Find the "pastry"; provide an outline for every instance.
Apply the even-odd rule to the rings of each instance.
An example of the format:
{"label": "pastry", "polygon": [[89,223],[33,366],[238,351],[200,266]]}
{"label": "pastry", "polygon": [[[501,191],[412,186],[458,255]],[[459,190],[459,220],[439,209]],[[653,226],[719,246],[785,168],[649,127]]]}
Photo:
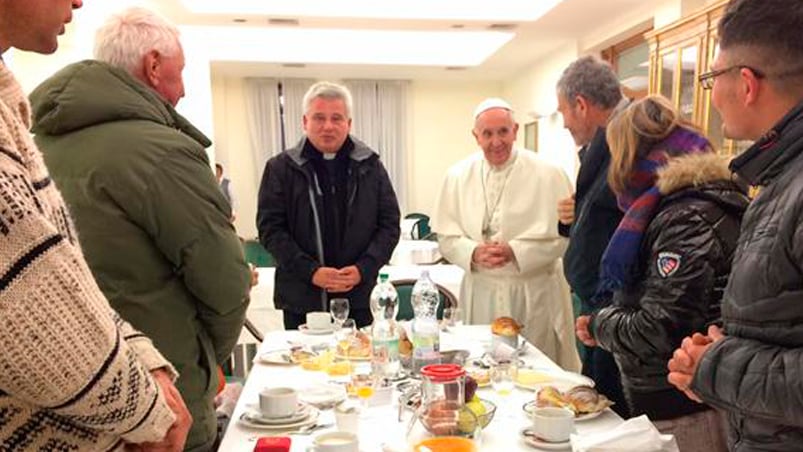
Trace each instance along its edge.
{"label": "pastry", "polygon": [[504,336],[516,336],[519,334],[522,327],[515,319],[508,317],[499,317],[493,321],[491,326],[493,334]]}

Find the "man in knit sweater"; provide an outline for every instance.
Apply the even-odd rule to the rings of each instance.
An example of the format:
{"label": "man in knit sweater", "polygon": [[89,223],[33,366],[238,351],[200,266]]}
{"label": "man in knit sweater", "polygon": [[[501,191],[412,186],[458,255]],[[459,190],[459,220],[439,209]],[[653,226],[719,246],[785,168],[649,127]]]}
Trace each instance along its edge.
{"label": "man in knit sweater", "polygon": [[[181,450],[191,419],[172,381],[176,376],[174,369],[153,346],[151,341],[122,320],[110,307],[86,265],[63,200],[47,174],[41,155],[29,136],[30,108],[25,96],[10,70],[0,61],[0,325],[0,450],[114,450],[136,442],[158,450]],[[57,38],[82,0],[0,0],[0,55],[11,47],[50,55],[57,49]]]}

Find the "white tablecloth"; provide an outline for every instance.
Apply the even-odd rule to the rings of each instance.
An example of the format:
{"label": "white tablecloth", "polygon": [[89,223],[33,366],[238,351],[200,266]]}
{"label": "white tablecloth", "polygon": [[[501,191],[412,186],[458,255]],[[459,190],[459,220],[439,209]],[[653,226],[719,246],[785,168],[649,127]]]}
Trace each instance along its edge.
{"label": "white tablecloth", "polygon": [[[276,309],[273,302],[275,268],[257,268],[259,275],[259,283],[251,291],[251,301],[247,313],[247,317],[258,329],[264,333],[283,329],[283,324],[281,311]],[[424,269],[429,270],[431,279],[452,292],[455,296],[459,297],[464,272],[460,267],[453,265],[387,265],[380,270],[388,273],[390,280],[405,279],[417,279]],[[250,334],[244,331],[240,336],[239,343],[253,343],[254,339]]]}
{"label": "white tablecloth", "polygon": [[441,256],[437,242],[426,240],[407,240],[401,239],[395,248],[390,260],[390,264],[394,266],[400,265],[421,264],[432,264],[440,260]]}
{"label": "white tablecloth", "polygon": [[[253,450],[257,437],[266,436],[271,432],[244,427],[236,421],[244,411],[245,404],[257,403],[259,391],[267,387],[289,386],[301,390],[312,385],[328,382],[329,378],[324,372],[303,371],[299,366],[272,366],[256,363],[248,378],[222,443],[220,450],[227,452],[249,452]],[[517,389],[503,402],[489,387],[478,391],[480,397],[494,401],[498,406],[495,418],[483,433],[481,440],[481,450],[496,451],[534,450],[522,442],[519,433],[521,429],[531,424],[521,408],[524,403],[534,398],[533,391]],[[404,422],[397,422],[398,394],[394,394],[392,405],[368,408],[367,418],[360,420],[360,449],[365,452],[381,451],[385,445],[397,450],[407,452],[409,445],[429,435],[418,422],[409,437],[409,444],[404,435],[411,412],[406,412]],[[441,350],[462,349],[470,350],[473,356],[479,356],[490,343],[490,327],[485,325],[459,327],[441,335]],[[278,331],[268,334],[260,348],[260,352],[286,348],[288,340],[304,342],[310,344],[332,341],[332,336],[308,336],[295,331]],[[579,434],[608,430],[624,422],[608,408],[601,416],[574,424]],[[539,368],[558,369],[557,365],[530,345],[523,358],[527,363]],[[315,435],[337,429],[333,427],[316,432],[313,436],[292,435],[292,451],[305,451]],[[334,423],[334,416],[331,410],[321,412],[318,423]]]}

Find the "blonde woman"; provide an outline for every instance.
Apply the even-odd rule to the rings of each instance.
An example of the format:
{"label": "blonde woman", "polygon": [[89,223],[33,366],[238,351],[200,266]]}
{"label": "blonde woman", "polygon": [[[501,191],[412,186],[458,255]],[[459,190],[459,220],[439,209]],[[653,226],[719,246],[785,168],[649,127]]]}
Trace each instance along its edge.
{"label": "blonde woman", "polygon": [[602,260],[600,288],[595,298],[599,302],[612,299],[612,305],[577,320],[577,336],[588,346],[596,345],[613,353],[620,368],[623,387],[632,415],[647,414],[662,432],[674,434],[681,451],[727,450],[719,416],[710,407],[692,401],[667,381],[667,363],[683,338],[695,332],[705,332],[707,325],[719,320],[719,306],[739,232],[741,217],[748,203],[744,190],[731,180],[726,161],[714,153],[709,141],[692,126],[682,120],[670,102],[659,96],[650,96],[632,104],[610,122],[606,133],[611,152],[609,181],[624,217],[612,238]]}

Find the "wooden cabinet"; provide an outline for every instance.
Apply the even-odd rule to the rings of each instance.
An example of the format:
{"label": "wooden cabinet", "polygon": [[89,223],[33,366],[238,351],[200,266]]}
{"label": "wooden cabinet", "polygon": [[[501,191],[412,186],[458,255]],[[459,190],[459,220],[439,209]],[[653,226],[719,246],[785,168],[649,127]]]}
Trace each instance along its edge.
{"label": "wooden cabinet", "polygon": [[662,28],[644,34],[650,46],[650,59],[649,92],[661,94],[673,101],[683,116],[697,125],[707,134],[715,148],[722,153],[734,155],[747,148],[751,143],[725,139],[722,130],[722,121],[710,101],[710,90],[703,90],[698,81],[698,75],[708,71],[716,53],[717,43],[717,26],[728,0],[724,0]]}

